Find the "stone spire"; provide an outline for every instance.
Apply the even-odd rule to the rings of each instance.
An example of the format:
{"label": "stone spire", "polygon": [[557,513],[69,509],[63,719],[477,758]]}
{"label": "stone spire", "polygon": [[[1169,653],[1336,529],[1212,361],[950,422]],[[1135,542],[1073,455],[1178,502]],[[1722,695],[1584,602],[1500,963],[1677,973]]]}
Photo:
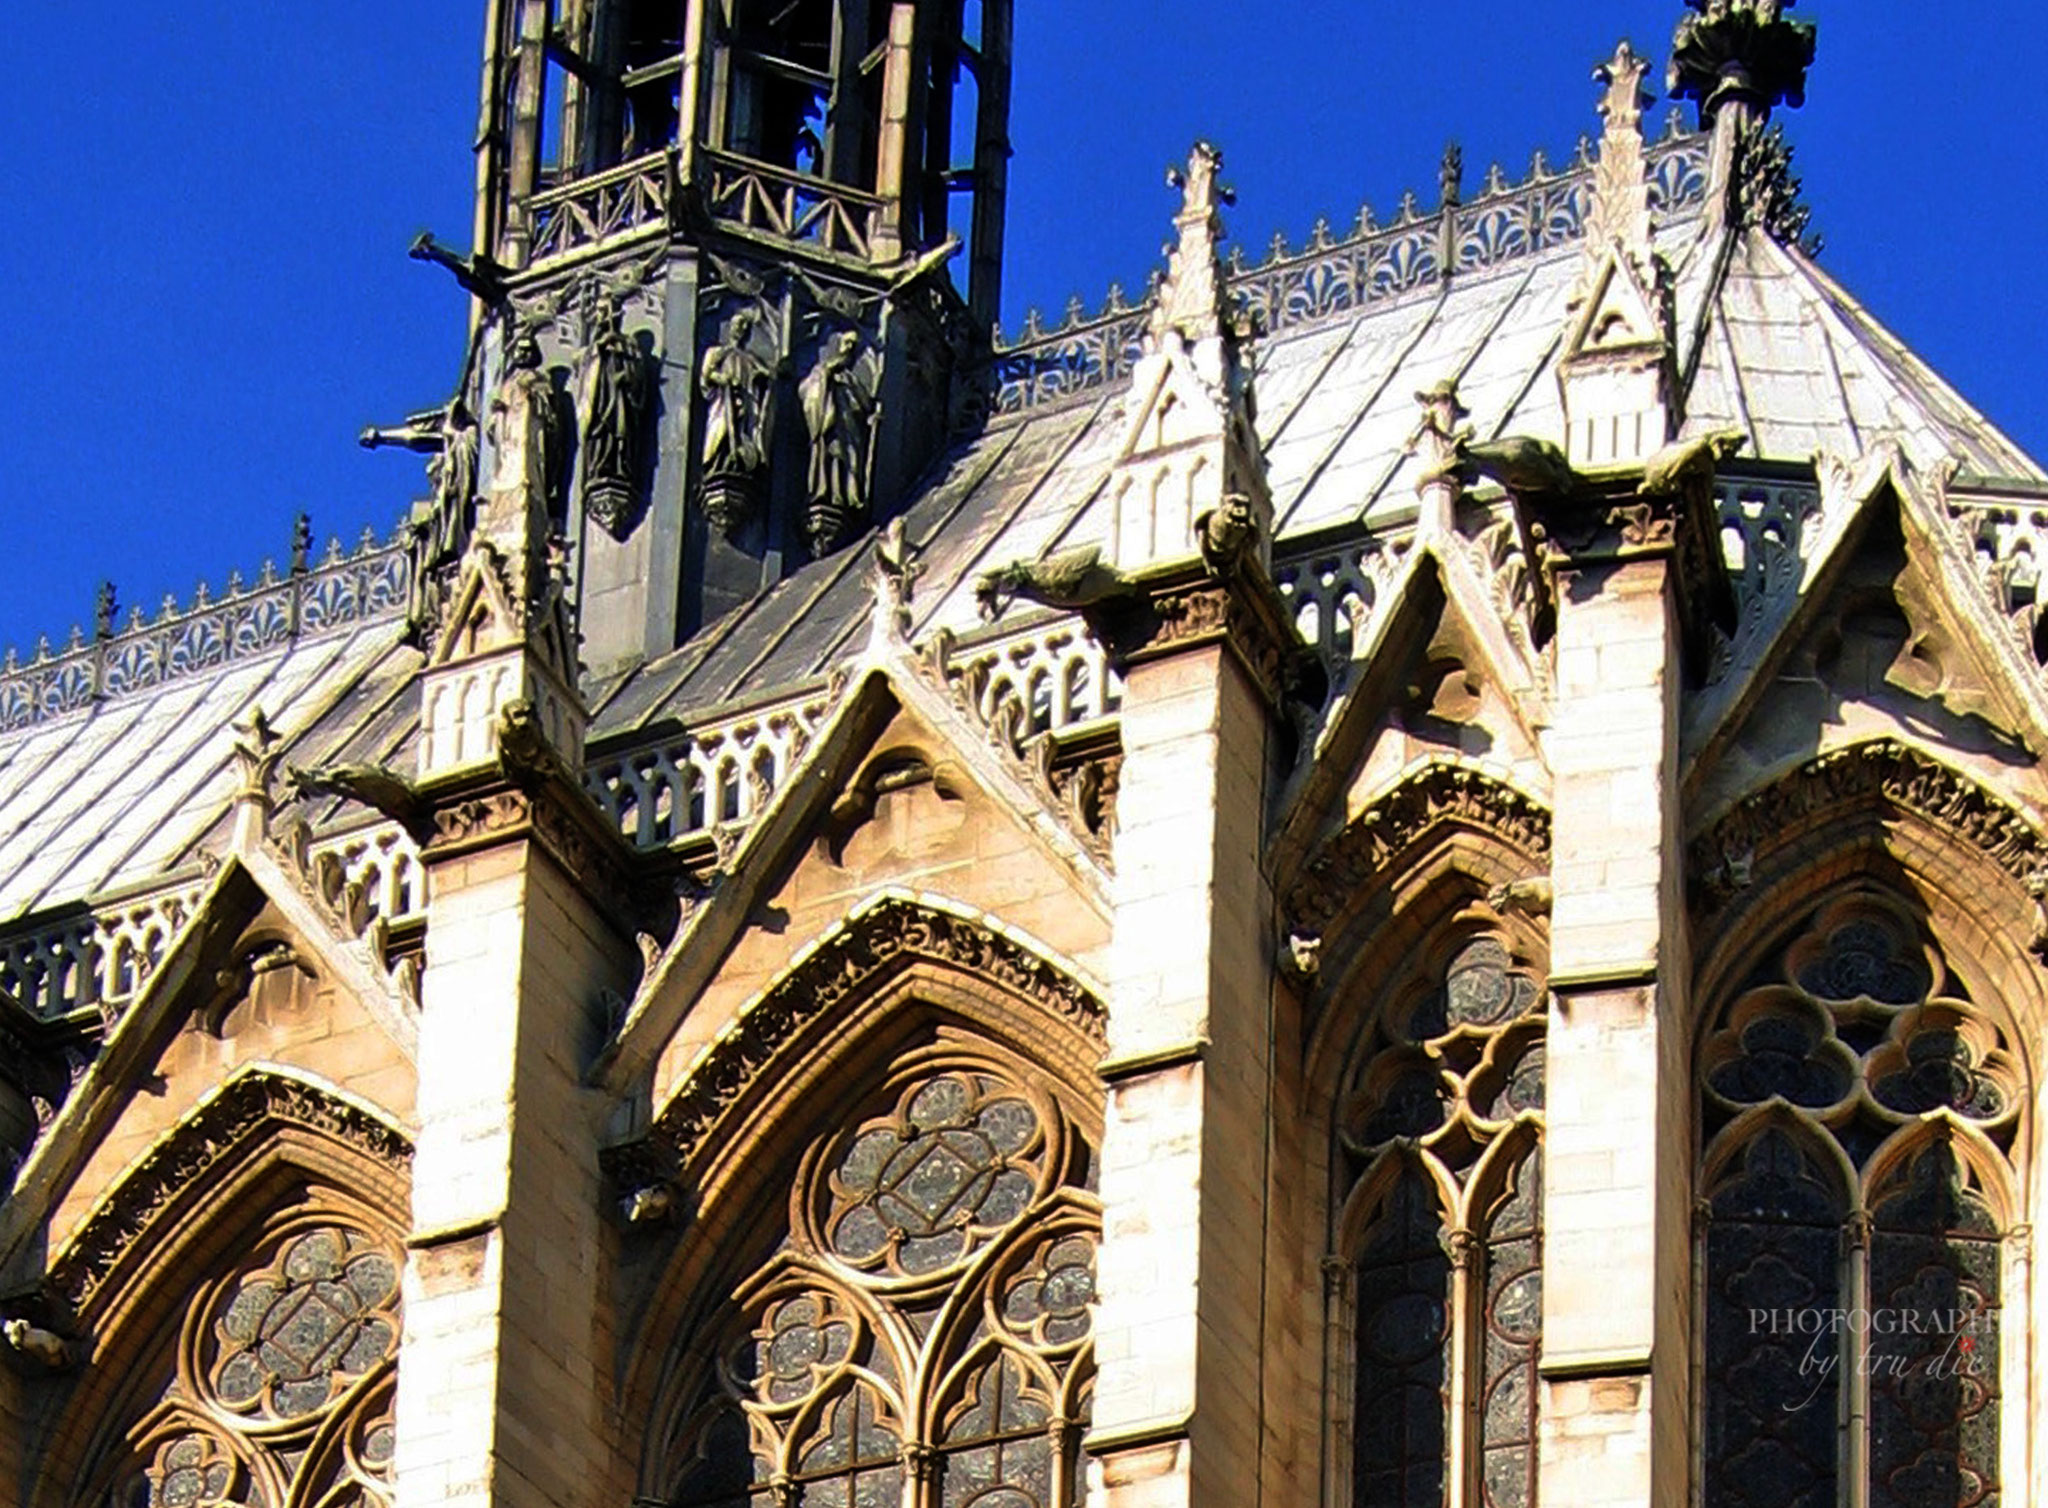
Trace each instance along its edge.
{"label": "stone spire", "polygon": [[1194,144],[1185,169],[1169,168],[1167,182],[1183,192],[1182,208],[1175,219],[1178,243],[1168,248],[1169,268],[1159,289],[1148,332],[1155,349],[1173,333],[1189,344],[1225,336],[1229,325],[1222,302],[1222,266],[1220,248],[1225,232],[1220,207],[1236,202],[1234,192],[1217,182],[1223,159],[1220,150],[1204,140]]}
{"label": "stone spire", "polygon": [[1217,181],[1223,154],[1209,142],[1196,142],[1184,169],[1169,170],[1168,181],[1183,194],[1169,261],[1149,319],[1142,357],[1133,365],[1123,441],[1113,480],[1106,552],[1112,565],[1125,571],[1249,552],[1269,561],[1272,507],[1253,419],[1255,409],[1249,370],[1240,353],[1241,321],[1228,300],[1219,248],[1225,234],[1221,208],[1235,197]]}
{"label": "stone spire", "polygon": [[1606,88],[1599,106],[1605,124],[1586,224],[1585,261],[1572,297],[1558,370],[1567,423],[1566,453],[1573,467],[1625,465],[1641,461],[1664,445],[1675,429],[1674,320],[1669,270],[1654,250],[1642,120],[1643,109],[1653,98],[1642,85],[1648,66],[1625,39],[1593,75]]}

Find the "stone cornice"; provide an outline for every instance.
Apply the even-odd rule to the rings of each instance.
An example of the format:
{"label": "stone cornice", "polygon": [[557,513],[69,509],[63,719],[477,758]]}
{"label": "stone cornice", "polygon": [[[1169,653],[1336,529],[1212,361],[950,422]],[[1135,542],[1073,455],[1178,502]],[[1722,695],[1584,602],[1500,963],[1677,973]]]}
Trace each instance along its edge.
{"label": "stone cornice", "polygon": [[2031,888],[2048,881],[2048,845],[2028,815],[1935,758],[1887,738],[1834,750],[1808,761],[1726,811],[1688,845],[1689,889],[1696,912],[1707,917],[1719,912],[1750,883],[1756,860],[1800,838],[1826,816],[1879,802],[1912,813],[1977,850],[2020,884]]}
{"label": "stone cornice", "polygon": [[440,790],[422,790],[432,803],[432,833],[420,852],[429,867],[513,841],[532,841],[609,915],[616,913],[620,898],[639,894],[634,854],[622,835],[608,822],[586,792],[564,777],[550,777],[521,786],[506,783],[493,772],[491,779]]}
{"label": "stone cornice", "polygon": [[731,1109],[779,1063],[784,1050],[810,1023],[879,988],[906,968],[925,962],[965,974],[1044,1009],[1100,1044],[1105,1040],[1106,1006],[1087,986],[1012,935],[976,915],[936,909],[905,896],[890,895],[853,916],[811,948],[706,1049],[642,1140],[607,1150],[605,1167],[622,1186],[661,1168],[687,1166]]}
{"label": "stone cornice", "polygon": [[1214,575],[1198,564],[1137,581],[1137,599],[1120,597],[1083,611],[1090,627],[1120,673],[1164,657],[1214,644],[1223,644],[1241,664],[1273,712],[1280,713],[1306,674],[1322,675],[1320,663],[1295,629],[1287,608],[1261,566],[1248,559],[1226,578]]}
{"label": "stone cornice", "polygon": [[268,1071],[250,1071],[230,1081],[169,1132],[101,1200],[50,1269],[48,1285],[74,1315],[81,1313],[160,1216],[215,1168],[244,1151],[269,1124],[287,1124],[317,1132],[365,1158],[406,1177],[409,1173],[412,1145],[399,1129],[368,1109],[304,1079]]}

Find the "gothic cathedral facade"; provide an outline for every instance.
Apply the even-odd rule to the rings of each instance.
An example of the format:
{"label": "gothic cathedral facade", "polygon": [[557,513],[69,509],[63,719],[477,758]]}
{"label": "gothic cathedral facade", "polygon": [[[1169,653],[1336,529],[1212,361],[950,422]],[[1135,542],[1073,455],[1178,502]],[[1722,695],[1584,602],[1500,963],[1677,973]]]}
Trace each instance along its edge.
{"label": "gothic cathedral facade", "polygon": [[0,1498],[31,1508],[1977,1508],[2048,1501],[2048,1328],[2037,1319],[2038,1057],[2048,1050],[2048,633],[2039,596],[2048,478],[1817,265],[1776,112],[1802,101],[1816,33],[1777,0],[1689,0],[1661,74],[1684,113],[1646,123],[1651,63],[1624,44],[1599,73],[1596,132],[1573,161],[1470,187],[1449,157],[1437,199],[1254,260],[1226,253],[1221,153],[1199,142],[1173,177],[1169,260],[1144,296],[991,339],[1002,274],[1012,23],[1010,0],[489,0],[470,248],[419,239],[470,311],[457,391],[363,441],[424,454],[427,490],[390,540],[296,551],[286,566],[0,671]]}

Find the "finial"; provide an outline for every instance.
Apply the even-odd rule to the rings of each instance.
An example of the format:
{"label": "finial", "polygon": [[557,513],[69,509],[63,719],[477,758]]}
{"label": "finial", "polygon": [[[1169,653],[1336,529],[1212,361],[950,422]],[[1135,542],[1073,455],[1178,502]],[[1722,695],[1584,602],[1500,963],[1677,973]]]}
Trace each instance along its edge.
{"label": "finial", "polygon": [[1759,123],[1781,102],[1796,107],[1804,103],[1806,76],[1816,54],[1816,27],[1811,23],[1791,21],[1782,15],[1795,0],[1686,0],[1693,13],[1682,18],[1675,32],[1667,86],[1674,96],[1697,101],[1702,129],[1712,126],[1724,105],[1739,102],[1746,118]]}
{"label": "finial", "polygon": [[1221,335],[1224,328],[1219,247],[1225,236],[1220,207],[1235,202],[1235,194],[1216,180],[1223,163],[1222,152],[1206,141],[1195,142],[1185,169],[1168,169],[1168,183],[1182,191],[1182,207],[1175,220],[1178,235],[1151,319],[1150,333],[1155,342],[1163,342],[1170,333],[1192,342]]}
{"label": "finial", "polygon": [[1646,267],[1652,251],[1649,186],[1641,125],[1644,108],[1655,99],[1642,85],[1649,66],[1624,38],[1610,59],[1594,68],[1593,78],[1606,87],[1598,108],[1604,122],[1587,225],[1586,245],[1589,261],[1596,261],[1610,246],[1617,246],[1640,266]]}
{"label": "finial", "polygon": [[1459,398],[1455,376],[1446,376],[1429,389],[1414,395],[1421,410],[1420,421],[1407,446],[1421,465],[1416,487],[1420,508],[1418,531],[1425,536],[1446,537],[1452,532],[1456,501],[1461,490],[1462,452],[1473,437],[1473,430],[1463,422],[1470,414]]}
{"label": "finial", "polygon": [[910,607],[916,582],[926,569],[915,557],[915,551],[905,536],[905,521],[900,515],[890,520],[877,537],[870,578],[872,602],[871,641],[877,644],[904,641],[911,625]]}
{"label": "finial", "polygon": [[234,842],[238,850],[245,852],[264,836],[273,810],[272,780],[284,741],[270,723],[260,705],[253,706],[246,722],[232,725],[233,738],[230,749],[239,782],[234,795]]}
{"label": "finial", "polygon": [[290,571],[296,575],[306,573],[309,568],[309,560],[313,538],[310,514],[302,511],[295,517],[290,562]]}
{"label": "finial", "polygon": [[114,582],[108,580],[101,583],[96,593],[94,638],[102,641],[113,637],[117,607],[117,594]]}
{"label": "finial", "polygon": [[1624,39],[1618,43],[1614,57],[1594,68],[1594,78],[1608,87],[1598,108],[1610,137],[1620,130],[1640,134],[1642,111],[1655,101],[1655,96],[1643,86],[1643,79],[1648,70],[1647,62],[1635,54],[1629,41]]}
{"label": "finial", "polygon": [[1461,144],[1454,140],[1447,143],[1440,164],[1440,205],[1445,208],[1453,208],[1461,203],[1462,194],[1463,160]]}

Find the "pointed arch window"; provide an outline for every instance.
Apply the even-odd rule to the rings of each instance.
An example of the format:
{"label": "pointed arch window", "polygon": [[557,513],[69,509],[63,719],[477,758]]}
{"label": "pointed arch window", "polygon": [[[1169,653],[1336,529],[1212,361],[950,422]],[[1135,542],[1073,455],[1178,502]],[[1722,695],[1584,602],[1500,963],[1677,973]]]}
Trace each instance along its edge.
{"label": "pointed arch window", "polygon": [[994,1061],[948,1051],[899,1069],[876,1112],[819,1141],[803,1159],[790,1195],[791,1224],[780,1251],[736,1290],[715,1365],[684,1395],[658,1483],[663,1499],[679,1508],[1066,1508],[1081,1499],[1079,1444],[1089,1413],[1093,1375],[1091,1322],[1100,1209],[1092,1196],[1093,1152],[1053,1095]]}
{"label": "pointed arch window", "polygon": [[248,1265],[202,1287],[188,1304],[177,1336],[173,1378],[139,1409],[107,1487],[86,1499],[119,1508],[389,1508],[394,1447],[393,1390],[400,1328],[399,1279],[402,1263],[394,1243],[342,1218],[300,1214],[284,1218],[257,1239]]}
{"label": "pointed arch window", "polygon": [[1700,1050],[1702,1161],[1698,1263],[1702,1281],[1701,1500],[1730,1508],[1830,1508],[1844,1500],[1879,1508],[1992,1505],[2002,1499],[2001,1332],[2014,1322],[2000,1305],[2023,1300],[2007,1269],[2024,1258],[2011,1159],[2029,1094],[1996,1016],[1973,998],[1909,914],[1883,896],[1857,892],[1827,904],[1713,1021]]}
{"label": "pointed arch window", "polygon": [[1348,1482],[1351,1508],[1439,1508],[1453,1498],[1491,1508],[1531,1508],[1535,1502],[1536,1364],[1540,1341],[1544,991],[1498,937],[1468,937],[1453,953],[1434,990],[1393,1008],[1377,1025],[1340,1109],[1338,1163],[1350,1181],[1330,1265],[1330,1434],[1326,1454]]}

